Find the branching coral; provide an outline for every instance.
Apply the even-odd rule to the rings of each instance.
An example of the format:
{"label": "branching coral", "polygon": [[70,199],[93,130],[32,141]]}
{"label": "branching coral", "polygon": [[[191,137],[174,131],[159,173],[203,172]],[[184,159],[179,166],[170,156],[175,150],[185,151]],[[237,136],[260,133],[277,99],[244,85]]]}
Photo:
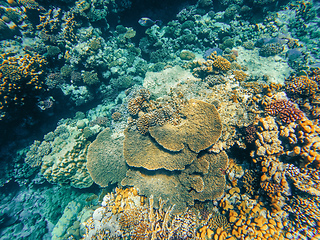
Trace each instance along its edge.
{"label": "branching coral", "polygon": [[23,105],[27,97],[28,98],[33,97],[33,92],[41,90],[44,86],[44,82],[42,78],[42,75],[44,71],[44,67],[47,63],[45,59],[39,55],[34,55],[26,54],[22,56],[10,56],[9,54],[5,54],[0,57],[2,61],[0,65],[0,111],[4,112],[12,105]]}
{"label": "branching coral", "polygon": [[227,72],[227,71],[231,69],[231,63],[225,58],[221,56],[216,54],[216,52],[215,52],[208,56],[206,61],[200,60],[194,60],[191,64],[190,62],[189,67],[193,69],[193,74],[198,77],[203,75],[205,76],[211,73]]}
{"label": "branching coral", "polygon": [[287,100],[283,99],[278,99],[280,100],[273,100],[270,104],[266,106],[265,110],[269,115],[274,116],[278,116],[283,122],[288,124],[304,117],[304,113],[302,111],[295,107],[293,103]]}
{"label": "branching coral", "polygon": [[[125,190],[117,189],[117,191],[120,195],[109,194],[105,196],[101,207],[94,211],[93,216],[83,223],[86,228],[86,233],[84,236],[84,240],[104,238],[113,239],[134,239],[138,240],[143,239],[166,239],[170,240],[179,239],[199,239],[196,237],[197,217],[192,211],[187,210],[178,215],[172,213],[175,207],[171,205],[166,209],[164,209],[165,201],[161,200],[157,201],[158,205],[158,209],[154,209],[154,199],[151,195],[149,199],[149,204],[144,202],[144,198],[136,194],[136,190],[132,188]],[[123,207],[120,212],[111,210],[119,203]]]}
{"label": "branching coral", "polygon": [[317,82],[311,79],[307,76],[298,76],[294,77],[288,81],[286,81],[286,85],[285,87],[287,92],[291,95],[295,97],[310,97],[316,94],[319,90],[319,88]]}

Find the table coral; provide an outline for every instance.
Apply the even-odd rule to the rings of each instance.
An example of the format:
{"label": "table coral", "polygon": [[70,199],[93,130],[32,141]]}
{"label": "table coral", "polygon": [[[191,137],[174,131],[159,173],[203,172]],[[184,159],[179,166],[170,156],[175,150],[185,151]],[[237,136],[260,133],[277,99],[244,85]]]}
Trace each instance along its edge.
{"label": "table coral", "polygon": [[[205,154],[199,157],[185,170],[179,175],[179,179],[181,183],[187,187],[189,192],[190,192],[195,200],[205,201],[208,200],[214,200],[220,198],[224,192],[226,182],[226,178],[224,172],[226,170],[228,163],[228,158],[226,152],[221,152],[218,154]],[[196,184],[194,184],[198,182],[191,181],[196,177],[200,177],[201,181],[201,188],[198,188]],[[202,173],[202,176],[197,175],[198,173]]]}
{"label": "table coral", "polygon": [[87,158],[87,168],[94,182],[101,186],[101,187],[105,187],[109,184],[114,184],[120,182],[125,176],[126,172],[128,168],[126,165],[123,155],[123,144],[124,136],[117,137],[113,137],[111,129],[106,129],[98,134],[97,138],[90,145],[88,149]]}
{"label": "table coral", "polygon": [[[137,125],[138,129],[147,124],[150,135],[143,135],[133,129],[129,128],[125,131],[124,156],[127,162],[130,166],[141,167],[151,170],[162,168],[169,170],[180,170],[184,169],[185,165],[192,163],[197,153],[209,147],[220,137],[221,131],[221,121],[218,113],[213,104],[206,103],[202,101],[192,99],[180,109],[180,113],[185,117],[180,124],[172,125],[169,121],[162,125],[149,124],[153,117],[148,114],[144,121]],[[167,114],[163,114],[165,119]],[[156,125],[150,127],[148,125]]]}
{"label": "table coral", "polygon": [[[168,123],[163,126],[158,126],[150,127],[149,131],[151,136],[164,148],[171,151],[179,151],[184,148],[185,143],[193,151],[197,153],[211,146],[220,136],[222,127],[219,115],[214,105],[206,103],[202,101],[190,99],[186,105],[182,107],[181,114],[186,118],[181,120],[181,124],[175,126]],[[167,138],[168,134],[171,138]]]}
{"label": "table coral", "polygon": [[141,135],[138,131],[130,129],[126,129],[125,131],[124,152],[124,156],[128,165],[136,167],[142,167],[149,170],[153,170],[163,168],[171,171],[176,170],[180,170],[184,169],[186,165],[192,163],[195,158],[197,154],[191,151],[187,148],[184,148],[180,151],[176,152],[168,151],[159,145],[153,138],[148,135]]}
{"label": "table coral", "polygon": [[188,205],[193,205],[193,200],[192,196],[188,193],[187,189],[180,183],[179,178],[175,175],[168,175],[164,173],[152,173],[143,174],[142,172],[135,170],[128,170],[126,177],[122,180],[121,184],[124,186],[133,186],[138,189],[139,194],[141,195],[150,197],[152,195],[157,200],[160,198],[166,200],[168,199],[168,203],[164,206],[167,207],[174,204],[175,205],[174,210],[175,213],[180,213],[184,211]]}

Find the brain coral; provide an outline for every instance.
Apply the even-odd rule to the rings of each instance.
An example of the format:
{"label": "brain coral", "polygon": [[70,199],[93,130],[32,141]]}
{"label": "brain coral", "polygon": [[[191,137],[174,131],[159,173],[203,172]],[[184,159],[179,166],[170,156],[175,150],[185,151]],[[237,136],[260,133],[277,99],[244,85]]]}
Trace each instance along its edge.
{"label": "brain coral", "polygon": [[125,176],[126,172],[128,168],[126,165],[123,155],[122,149],[124,137],[114,137],[111,130],[108,128],[103,131],[97,136],[96,140],[91,143],[88,149],[87,160],[87,168],[94,182],[102,187],[106,187],[109,183],[113,184],[121,181]]}

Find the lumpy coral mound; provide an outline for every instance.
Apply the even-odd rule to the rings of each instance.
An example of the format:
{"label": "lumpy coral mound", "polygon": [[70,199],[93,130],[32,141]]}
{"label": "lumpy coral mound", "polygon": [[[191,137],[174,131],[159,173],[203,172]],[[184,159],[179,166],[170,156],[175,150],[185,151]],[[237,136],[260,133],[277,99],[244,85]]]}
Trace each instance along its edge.
{"label": "lumpy coral mound", "polygon": [[129,128],[125,131],[124,152],[124,156],[129,166],[145,168],[149,170],[164,169],[172,171],[175,170],[183,170],[185,166],[192,163],[200,151],[206,149],[215,143],[221,134],[222,124],[218,113],[214,105],[198,100],[191,99],[182,107],[181,112],[183,118],[180,124],[176,125],[167,122],[163,125],[157,125],[149,128],[150,135],[141,135],[138,131]]}

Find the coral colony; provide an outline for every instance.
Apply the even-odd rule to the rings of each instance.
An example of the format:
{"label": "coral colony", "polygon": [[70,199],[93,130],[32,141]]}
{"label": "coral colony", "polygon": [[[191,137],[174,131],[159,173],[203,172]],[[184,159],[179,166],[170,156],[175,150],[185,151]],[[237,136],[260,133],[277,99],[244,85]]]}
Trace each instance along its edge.
{"label": "coral colony", "polygon": [[85,240],[109,239],[206,240],[320,239],[320,44],[320,3],[314,0],[216,0],[174,1],[148,1],[70,0],[0,0],[0,164],[1,168],[0,181],[1,192],[0,231],[2,240],[22,239]]}

